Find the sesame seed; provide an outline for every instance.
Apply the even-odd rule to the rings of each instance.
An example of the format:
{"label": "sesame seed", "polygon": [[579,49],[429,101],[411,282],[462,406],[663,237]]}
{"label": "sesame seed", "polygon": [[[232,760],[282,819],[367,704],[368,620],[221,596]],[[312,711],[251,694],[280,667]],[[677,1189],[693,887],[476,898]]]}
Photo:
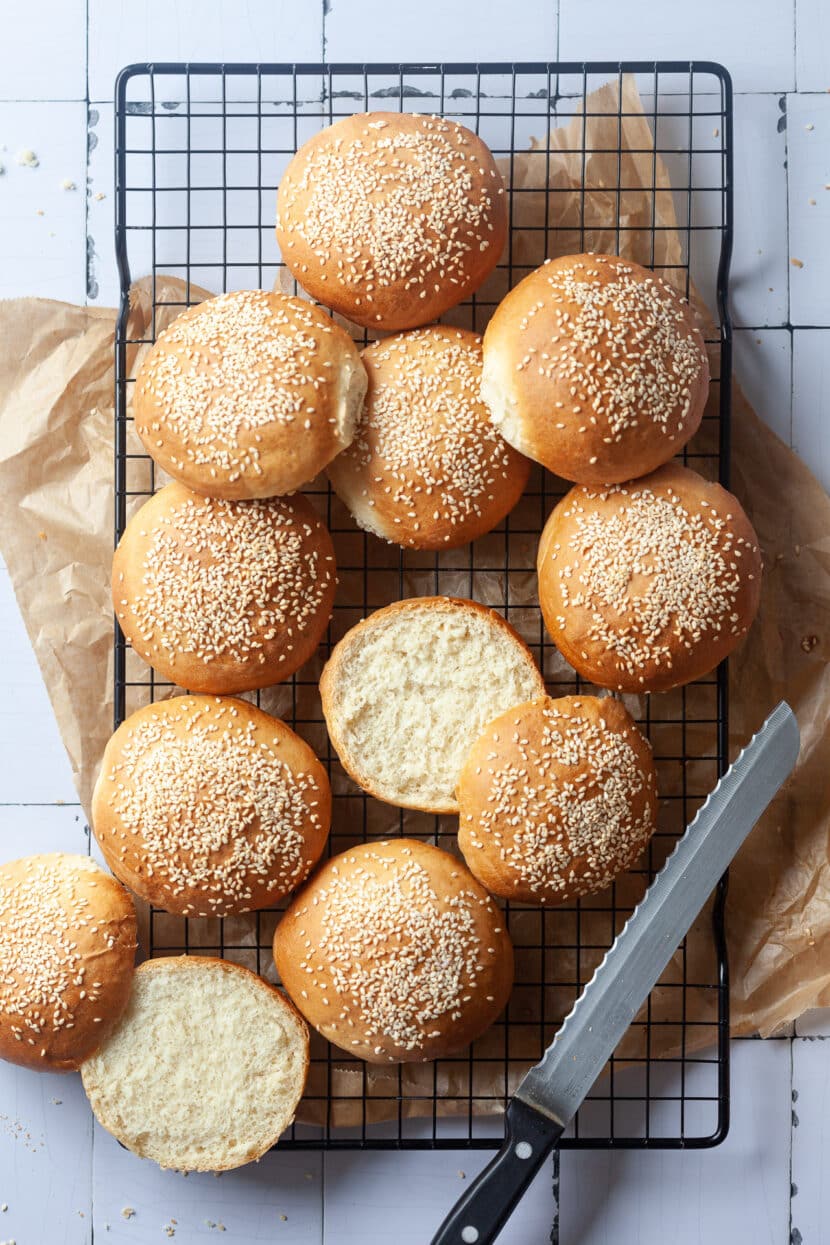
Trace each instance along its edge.
{"label": "sesame seed", "polygon": [[[412,115],[380,128],[368,118],[356,132],[354,118],[347,119],[348,137],[344,137],[342,121],[298,154],[283,175],[278,200],[278,228],[303,241],[310,257],[345,289],[361,291],[368,285],[411,287],[466,278],[467,254],[487,248],[498,199],[488,181],[475,181],[477,162],[483,159],[483,144],[462,125],[436,117]],[[482,153],[472,170],[466,155],[473,144]],[[336,239],[340,262],[330,265],[331,239]]]}
{"label": "sesame seed", "polygon": [[374,509],[370,529],[387,536],[390,523],[404,527],[397,540],[417,545],[449,538],[456,544],[465,542],[469,530],[476,530],[485,512],[496,523],[514,496],[508,489],[493,506],[493,489],[511,473],[521,480],[523,461],[497,433],[480,393],[482,360],[481,338],[471,333],[447,328],[429,328],[392,337],[368,347],[362,356],[370,378],[369,392],[358,422],[353,443],[328,469],[334,486],[347,499],[357,489]]}
{"label": "sesame seed", "polygon": [[[140,574],[124,623],[124,630],[151,645],[147,660],[173,666],[178,654],[188,654],[209,666],[215,662],[265,662],[263,649],[291,651],[294,637],[319,627],[318,613],[335,579],[329,535],[302,498],[239,502],[199,497],[177,485],[170,485],[142,508],[148,527]],[[136,539],[131,523],[122,539],[122,547]]]}
{"label": "sesame seed", "polygon": [[[106,828],[97,831],[103,847],[133,872],[144,866],[171,911],[178,911],[189,891],[198,890],[207,915],[258,906],[293,889],[307,876],[316,856],[309,853],[308,835],[323,838],[328,828],[318,812],[324,776],[313,755],[283,723],[259,714],[239,725],[237,713],[227,714],[224,701],[197,697],[178,697],[140,712],[126,722],[108,746],[100,791],[110,815]],[[301,769],[296,760],[289,764],[279,748],[290,740],[308,754]]]}

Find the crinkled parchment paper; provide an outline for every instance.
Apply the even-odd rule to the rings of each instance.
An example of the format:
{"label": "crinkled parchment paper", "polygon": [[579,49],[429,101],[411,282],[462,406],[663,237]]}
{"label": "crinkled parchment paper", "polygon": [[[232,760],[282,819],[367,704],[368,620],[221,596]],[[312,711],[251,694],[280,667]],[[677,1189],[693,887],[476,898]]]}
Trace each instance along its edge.
{"label": "crinkled parchment paper", "polygon": [[[803,742],[798,771],[751,837],[731,870],[728,910],[733,1032],[771,1032],[813,1005],[830,1004],[830,783],[826,723],[830,706],[826,627],[830,606],[830,500],[805,466],[759,421],[735,386],[732,480],[758,531],[767,564],[760,616],[747,642],[731,661],[731,745],[735,752],[782,696],[798,713]],[[87,810],[95,772],[112,724],[112,619],[108,588],[113,532],[112,507],[113,350],[114,312],[28,299],[0,303],[0,544],[70,759],[81,802]],[[580,113],[514,161],[513,183],[532,192],[515,197],[514,260],[536,265],[539,233],[522,230],[549,215],[558,254],[580,249],[580,214],[585,209],[585,249],[613,251],[650,263],[654,209],[656,264],[678,263],[682,249],[668,174],[659,156],[653,164],[653,138],[633,82],[624,81],[622,123],[616,83],[590,95],[589,115]],[[492,1040],[493,1072],[484,1065],[409,1066],[403,1070],[404,1115],[430,1112],[435,1087],[442,1098],[474,1093],[478,1109],[503,1092],[503,1038],[496,1029],[476,1047],[479,1061]],[[367,1119],[398,1113],[383,1097],[397,1093],[397,1073],[371,1070],[367,1076],[351,1067],[333,1072],[331,1122],[346,1124],[364,1119],[358,1095],[378,1096]],[[678,1049],[677,991],[658,989],[652,999],[652,1017],[666,1022],[651,1034],[652,1055]],[[687,980],[712,981],[712,935],[703,921],[687,940]],[[539,991],[521,986],[541,969],[537,956],[519,954],[520,970],[511,1017],[539,1021]],[[145,337],[151,314],[150,284],[140,281],[133,290],[130,338]],[[325,1068],[313,1069],[305,1119],[324,1116]],[[712,1022],[713,991],[686,991],[687,1014]],[[180,299],[182,285],[173,278],[157,278],[157,301]],[[545,1018],[567,1008],[573,995],[551,986]],[[521,1028],[511,1036],[510,1081],[522,1072]],[[634,903],[643,889],[641,878],[617,883],[622,905]],[[396,823],[397,813],[378,804],[369,824],[380,832]],[[527,911],[510,923],[521,942],[523,921],[532,944],[537,914]],[[563,950],[557,978],[574,980],[573,951]],[[535,609],[531,550],[524,592],[529,610]],[[630,1031],[628,1054],[643,1054],[643,1029]],[[274,712],[284,708],[285,689],[274,689],[265,702]],[[692,294],[703,329],[713,336],[710,314]],[[713,785],[712,768],[701,761],[700,782]],[[243,923],[233,942],[250,942],[252,932]],[[690,726],[686,747],[705,743]],[[424,591],[415,570],[408,589]],[[682,980],[679,958],[667,975]],[[587,939],[605,943],[608,929]],[[583,125],[587,156],[580,155]]]}

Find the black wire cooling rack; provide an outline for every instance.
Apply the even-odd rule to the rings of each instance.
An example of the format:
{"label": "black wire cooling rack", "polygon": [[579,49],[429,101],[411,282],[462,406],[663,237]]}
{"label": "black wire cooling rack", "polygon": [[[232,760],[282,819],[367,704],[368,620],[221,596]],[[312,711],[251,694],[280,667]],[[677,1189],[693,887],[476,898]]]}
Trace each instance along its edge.
{"label": "black wire cooling rack", "polygon": [[[518,227],[524,190],[516,184],[516,156],[541,139],[550,190],[531,263],[511,245],[494,278],[450,318],[480,331],[501,295],[545,256],[576,247],[557,217],[556,154],[545,147],[545,135],[579,113],[581,101],[598,86],[635,75],[655,145],[642,152],[651,180],[633,189],[619,183],[603,201],[606,220],[583,185],[577,227],[580,249],[597,224],[612,228],[617,250],[627,247],[627,190],[646,190],[653,198],[647,245],[655,265],[662,169],[669,175],[681,250],[673,276],[697,287],[717,314],[713,404],[685,459],[727,484],[731,350],[726,298],[732,234],[731,87],[727,72],[709,62],[579,64],[305,65],[139,64],[120,73],[116,94],[116,250],[122,290],[116,338],[116,540],[129,516],[156,485],[155,468],[132,433],[129,410],[130,371],[137,348],[155,338],[158,319],[199,300],[198,286],[215,292],[279,284],[281,264],[274,235],[275,193],[282,171],[299,144],[343,114],[377,109],[431,112],[453,117],[482,134],[512,182],[511,223]],[[681,831],[726,766],[727,686],[723,667],[716,675],[674,692],[640,700],[631,706],[652,741],[662,796],[659,828],[643,864],[604,893],[555,910],[511,906],[507,918],[516,949],[517,983],[504,1017],[470,1050],[451,1060],[376,1072],[314,1037],[304,1116],[279,1143],[290,1148],[492,1148],[502,1143],[502,1103],[529,1063],[536,1060]],[[317,696],[317,676],[332,644],[364,614],[402,596],[443,593],[472,597],[500,609],[530,644],[555,695],[579,688],[544,632],[535,598],[534,561],[538,536],[562,484],[539,470],[517,508],[497,530],[469,547],[436,555],[394,549],[359,531],[323,482],[306,490],[327,520],[335,541],[340,583],[333,621],[319,655],[288,683],[263,695],[263,704],[290,723],[328,764],[335,795],[331,850],[336,853],[365,838],[407,831],[455,851],[454,820],[400,811],[369,798],[347,779],[330,747]],[[705,1147],[721,1141],[728,1126],[728,986],[721,885],[713,901],[711,932],[684,944],[562,1143],[570,1147]],[[150,911],[148,955],[196,953],[226,956],[275,979],[270,947],[278,912],[217,920],[188,920]],[[133,652],[115,627],[115,719],[172,692]],[[129,282],[148,275],[153,315],[145,330],[130,338]],[[596,148],[586,150],[585,128],[571,156],[579,160],[588,187]],[[617,143],[603,150],[621,163],[622,103],[610,116]],[[180,277],[180,294],[161,277]]]}

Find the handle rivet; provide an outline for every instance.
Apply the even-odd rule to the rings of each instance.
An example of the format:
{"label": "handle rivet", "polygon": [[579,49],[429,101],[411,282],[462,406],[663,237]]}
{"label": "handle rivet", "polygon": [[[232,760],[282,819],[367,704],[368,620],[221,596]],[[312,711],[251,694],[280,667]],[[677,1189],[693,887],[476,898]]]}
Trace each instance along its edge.
{"label": "handle rivet", "polygon": [[461,1234],[461,1238],[465,1245],[472,1245],[479,1240],[479,1233],[478,1229],[471,1225],[469,1225],[464,1227]]}
{"label": "handle rivet", "polygon": [[526,1141],[519,1141],[515,1147],[514,1152],[517,1157],[522,1160],[527,1160],[532,1156],[533,1149],[530,1143]]}

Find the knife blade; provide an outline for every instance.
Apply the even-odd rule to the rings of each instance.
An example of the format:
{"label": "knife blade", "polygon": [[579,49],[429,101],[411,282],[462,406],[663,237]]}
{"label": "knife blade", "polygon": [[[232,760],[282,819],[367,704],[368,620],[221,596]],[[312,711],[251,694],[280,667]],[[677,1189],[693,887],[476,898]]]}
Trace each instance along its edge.
{"label": "knife blade", "polygon": [[788,705],[782,701],[707,797],[575,1003],[540,1062],[527,1071],[505,1113],[505,1144],[453,1209],[434,1238],[433,1245],[483,1245],[494,1240],[546,1156],[553,1149],[739,847],[796,764],[800,741],[796,719]]}

